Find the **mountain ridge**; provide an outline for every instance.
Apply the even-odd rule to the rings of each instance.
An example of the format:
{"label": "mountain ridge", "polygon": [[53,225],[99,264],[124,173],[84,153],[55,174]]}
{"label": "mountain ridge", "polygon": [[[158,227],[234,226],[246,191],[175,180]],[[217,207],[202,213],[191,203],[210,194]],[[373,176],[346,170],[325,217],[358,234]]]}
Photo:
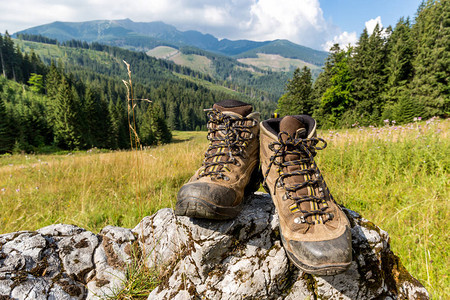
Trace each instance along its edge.
{"label": "mountain ridge", "polygon": [[56,21],[52,23],[37,26],[14,33],[12,37],[17,37],[21,34],[33,34],[55,39],[62,42],[73,39],[91,42],[99,42],[121,47],[133,48],[137,50],[147,51],[159,46],[169,46],[177,48],[189,46],[235,58],[255,57],[256,53],[277,54],[289,58],[295,58],[319,66],[323,65],[328,53],[296,44],[286,40],[260,41],[219,39],[212,35],[194,30],[180,31],[174,26],[161,21],[145,22],[134,22],[130,18],[118,20],[95,20],[83,22],[66,22]]}

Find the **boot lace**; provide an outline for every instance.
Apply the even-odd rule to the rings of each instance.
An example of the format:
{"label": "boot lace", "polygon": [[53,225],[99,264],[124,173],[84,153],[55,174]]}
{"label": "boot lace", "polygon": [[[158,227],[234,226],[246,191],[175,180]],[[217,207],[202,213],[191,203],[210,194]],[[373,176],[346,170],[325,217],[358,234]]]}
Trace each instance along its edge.
{"label": "boot lace", "polygon": [[[223,173],[230,170],[226,165],[231,164],[239,165],[239,161],[235,157],[244,157],[244,150],[247,146],[249,140],[253,139],[254,135],[250,129],[258,124],[254,119],[225,114],[216,109],[212,109],[208,114],[208,132],[207,139],[211,142],[205,154],[202,166],[203,170],[199,173],[199,177],[210,176],[216,179],[223,179],[228,181],[230,178]],[[246,124],[249,120],[252,124]]]}
{"label": "boot lace", "polygon": [[[317,153],[316,151],[326,149],[327,143],[323,139],[314,137],[305,139],[297,138],[292,138],[288,133],[283,131],[278,134],[278,140],[269,144],[269,149],[275,153],[270,158],[270,162],[264,176],[263,186],[267,187],[266,181],[271,168],[275,164],[278,168],[278,176],[274,184],[274,195],[276,192],[276,187],[282,187],[286,192],[282,199],[285,200],[290,199],[295,202],[294,207],[291,211],[294,212],[300,211],[302,215],[296,223],[305,223],[313,225],[321,222],[325,223],[333,218],[333,214],[325,211],[328,207],[326,199],[334,200],[315,162],[314,157]],[[292,185],[287,185],[284,181],[285,178],[298,175],[308,175],[304,182]],[[319,191],[319,195],[306,195],[300,196],[296,195],[296,191],[304,188],[310,186],[312,189],[317,188]],[[302,210],[300,204],[304,202],[311,202],[312,210]],[[300,166],[300,169],[290,172],[284,172],[283,169],[289,166]],[[298,155],[299,159],[284,161],[285,155]],[[316,220],[310,221],[310,216],[321,216],[321,218],[315,218]],[[321,147],[317,146],[320,142],[324,144]],[[301,166],[310,166],[303,169]],[[283,139],[284,135],[287,138]]]}

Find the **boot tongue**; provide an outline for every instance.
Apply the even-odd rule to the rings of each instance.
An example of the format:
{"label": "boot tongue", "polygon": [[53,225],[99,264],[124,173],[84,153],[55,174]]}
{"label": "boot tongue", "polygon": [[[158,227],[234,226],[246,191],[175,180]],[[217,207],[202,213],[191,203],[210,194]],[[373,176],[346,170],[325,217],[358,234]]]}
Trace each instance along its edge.
{"label": "boot tongue", "polygon": [[[283,131],[287,132],[292,138],[306,138],[306,129],[304,124],[300,121],[294,117],[290,116],[286,116],[281,120],[280,125],[280,132]],[[284,142],[287,137],[284,134],[283,138]]]}
{"label": "boot tongue", "polygon": [[220,102],[214,104],[213,107],[214,108],[222,112],[231,112],[236,113],[242,116],[243,117],[245,117],[252,112],[252,107],[250,104],[242,102],[237,100],[233,100],[229,99],[230,100],[224,100]]}
{"label": "boot tongue", "polygon": [[[280,132],[283,131],[287,132],[291,138],[296,139],[303,139],[307,137],[307,132],[304,124],[300,121],[294,117],[290,116],[285,116],[280,123]],[[305,177],[302,175],[295,175],[293,176],[289,176],[284,179],[285,183],[289,186],[293,186],[305,182]],[[302,168],[298,165],[291,166],[283,167],[283,172],[288,173],[296,171]],[[300,155],[296,154],[286,154],[283,161],[289,161],[301,159]],[[292,196],[304,196],[308,194],[308,190],[306,187],[296,191],[295,194],[291,193]],[[308,202],[303,202],[299,205],[301,210],[311,210],[311,204],[308,200]],[[290,151],[295,150],[293,146],[288,146],[286,150]],[[282,135],[283,140],[285,143],[288,137],[286,135]]]}

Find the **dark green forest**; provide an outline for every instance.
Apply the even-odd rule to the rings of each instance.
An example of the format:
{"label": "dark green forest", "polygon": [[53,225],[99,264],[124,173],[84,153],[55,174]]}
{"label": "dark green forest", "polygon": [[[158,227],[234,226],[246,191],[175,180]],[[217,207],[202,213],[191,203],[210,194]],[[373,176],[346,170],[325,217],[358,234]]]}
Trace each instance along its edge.
{"label": "dark green forest", "polygon": [[422,3],[418,10],[414,20],[401,18],[394,27],[381,28],[377,26],[371,35],[364,29],[356,46],[342,49],[336,44],[331,50],[326,62],[324,69],[315,82],[312,81],[310,69],[305,68],[296,70],[292,79],[288,82],[285,93],[278,102],[278,112],[282,114],[309,114],[315,117],[322,128],[335,128],[357,126],[380,125],[388,123],[398,124],[412,122],[415,117],[425,119],[435,116],[448,117],[450,110],[449,84],[450,64],[450,1],[429,0]]}

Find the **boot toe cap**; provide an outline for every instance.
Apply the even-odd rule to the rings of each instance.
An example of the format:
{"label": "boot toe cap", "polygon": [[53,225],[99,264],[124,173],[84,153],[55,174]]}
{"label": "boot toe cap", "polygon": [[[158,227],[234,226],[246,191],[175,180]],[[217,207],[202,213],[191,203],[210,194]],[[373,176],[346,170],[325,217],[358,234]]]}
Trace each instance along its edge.
{"label": "boot toe cap", "polygon": [[221,206],[233,206],[236,199],[236,195],[235,191],[227,187],[215,184],[202,182],[195,182],[193,183],[189,183],[183,186],[179,191],[177,197],[178,201],[185,199],[196,199],[200,200],[205,201],[214,205]]}
{"label": "boot toe cap", "polygon": [[175,212],[178,215],[201,218],[214,219],[227,219],[235,217],[241,210],[241,204],[236,198],[236,193],[233,189],[223,186],[211,183],[201,182],[195,182],[184,185],[179,191],[177,197],[177,202]]}
{"label": "boot toe cap", "polygon": [[290,258],[298,267],[308,273],[319,275],[334,275],[343,272],[350,266],[352,259],[351,232],[350,228],[347,227],[343,234],[336,238],[322,241],[298,241],[290,240],[289,243],[292,252],[287,251]]}

